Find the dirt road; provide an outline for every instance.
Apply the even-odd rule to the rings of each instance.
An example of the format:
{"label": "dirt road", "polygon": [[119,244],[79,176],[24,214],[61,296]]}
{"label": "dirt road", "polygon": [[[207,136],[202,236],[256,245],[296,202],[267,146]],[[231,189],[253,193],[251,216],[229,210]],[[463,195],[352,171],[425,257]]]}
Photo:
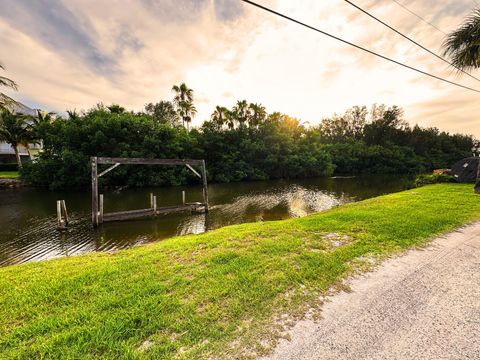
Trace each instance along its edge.
{"label": "dirt road", "polygon": [[290,331],[291,341],[282,340],[268,359],[420,359],[480,359],[480,221],[437,239],[426,250],[414,250],[401,257],[389,260],[376,271],[351,281],[352,292],[335,295],[323,305],[322,319],[316,322],[306,320],[299,323]]}

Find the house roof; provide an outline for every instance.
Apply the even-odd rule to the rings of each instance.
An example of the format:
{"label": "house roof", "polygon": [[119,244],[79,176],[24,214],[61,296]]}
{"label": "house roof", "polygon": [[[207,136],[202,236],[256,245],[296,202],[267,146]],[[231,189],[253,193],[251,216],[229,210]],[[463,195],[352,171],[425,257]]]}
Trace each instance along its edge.
{"label": "house roof", "polygon": [[17,101],[2,93],[0,93],[0,105],[4,105],[7,108],[16,113],[19,113],[27,115],[37,116],[37,110],[31,108]]}

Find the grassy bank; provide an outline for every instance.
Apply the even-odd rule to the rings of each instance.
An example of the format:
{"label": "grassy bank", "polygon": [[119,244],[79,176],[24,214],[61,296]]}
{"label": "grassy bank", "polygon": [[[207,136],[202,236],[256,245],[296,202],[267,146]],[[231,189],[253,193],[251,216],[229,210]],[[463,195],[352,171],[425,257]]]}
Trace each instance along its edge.
{"label": "grassy bank", "polygon": [[4,178],[11,179],[18,178],[19,176],[19,172],[17,171],[0,171],[0,178]]}
{"label": "grassy bank", "polygon": [[267,339],[287,321],[299,314],[351,272],[368,266],[370,259],[383,257],[410,247],[423,244],[434,236],[480,217],[480,196],[473,194],[472,185],[440,184],[376,198],[339,207],[329,211],[300,219],[226,227],[206,234],[181,237],[116,253],[101,253],[9,267],[0,269],[0,357],[25,359],[45,357],[58,358],[196,358],[211,355],[238,355],[237,349],[247,343],[259,353],[269,344],[263,340],[259,346],[251,339]]}

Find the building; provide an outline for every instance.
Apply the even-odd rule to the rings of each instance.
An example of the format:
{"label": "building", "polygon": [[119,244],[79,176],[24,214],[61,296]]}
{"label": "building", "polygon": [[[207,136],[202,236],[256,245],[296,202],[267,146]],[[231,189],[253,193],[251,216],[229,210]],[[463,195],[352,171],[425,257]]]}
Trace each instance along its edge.
{"label": "building", "polygon": [[[36,117],[38,113],[38,110],[29,108],[29,107],[21,103],[15,101],[9,97],[1,93],[0,94],[0,105],[2,105],[17,113],[34,116]],[[14,149],[7,143],[0,141],[0,163],[12,163],[16,162]],[[29,144],[28,147],[21,145],[17,146],[22,159],[31,159],[38,155],[42,148],[41,144]]]}

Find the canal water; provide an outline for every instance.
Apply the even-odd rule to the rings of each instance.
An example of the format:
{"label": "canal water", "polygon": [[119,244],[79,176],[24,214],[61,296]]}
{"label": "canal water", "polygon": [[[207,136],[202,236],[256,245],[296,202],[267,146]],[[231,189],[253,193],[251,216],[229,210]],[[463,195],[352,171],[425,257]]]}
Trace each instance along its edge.
{"label": "canal water", "polygon": [[[95,251],[107,251],[126,248],[179,235],[200,233],[231,224],[284,219],[303,216],[328,209],[338,205],[406,189],[412,184],[411,179],[394,177],[350,177],[322,178],[287,181],[265,181],[209,185],[210,212],[206,214],[172,214],[155,218],[103,224],[97,229],[91,228],[90,205],[90,192],[73,192],[63,193],[29,188],[6,190],[0,190],[0,266],[4,266],[65,256],[72,256]],[[105,212],[149,208],[149,193],[157,194],[157,206],[179,205],[182,200],[181,191],[186,190],[186,202],[202,201],[201,186],[131,189],[105,192]],[[56,202],[59,198],[65,200],[71,220],[68,231],[59,233],[56,229]]]}

